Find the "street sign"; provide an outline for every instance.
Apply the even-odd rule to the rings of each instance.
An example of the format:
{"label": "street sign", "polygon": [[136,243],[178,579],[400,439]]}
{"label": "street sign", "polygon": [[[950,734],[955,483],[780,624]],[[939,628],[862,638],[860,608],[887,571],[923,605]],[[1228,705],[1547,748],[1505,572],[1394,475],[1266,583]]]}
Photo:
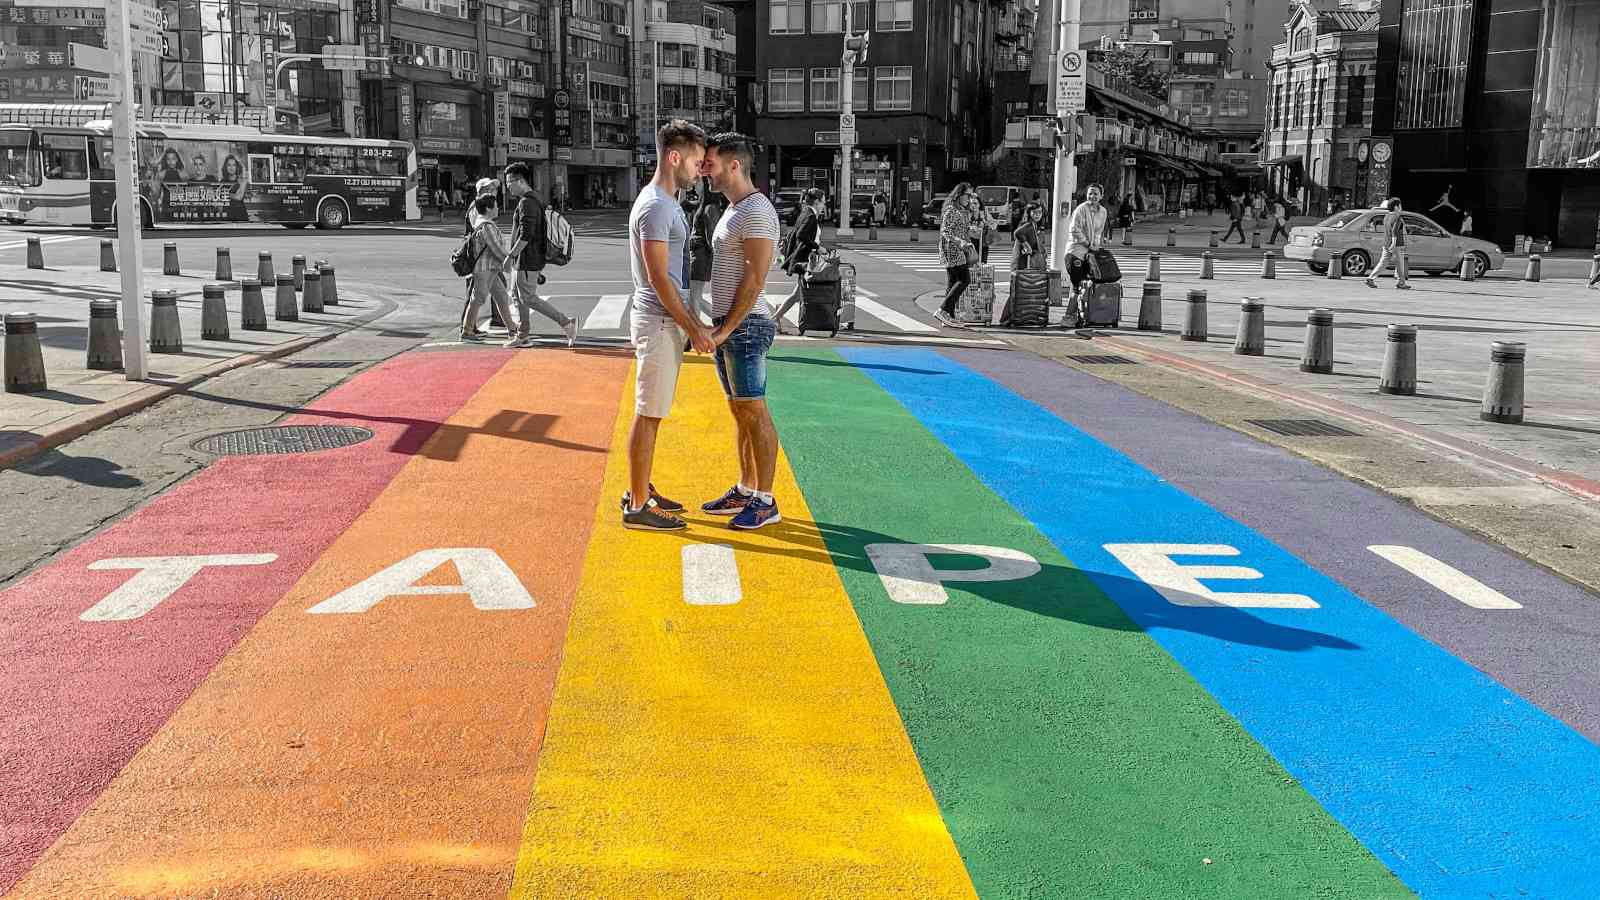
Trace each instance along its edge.
{"label": "street sign", "polygon": [[1067,50],[1059,54],[1056,76],[1056,114],[1061,115],[1081,112],[1086,109],[1086,73],[1085,56],[1082,50]]}
{"label": "street sign", "polygon": [[856,126],[854,113],[846,113],[840,115],[840,126],[841,130],[849,131],[853,131]]}
{"label": "street sign", "polygon": [[838,146],[841,142],[840,132],[836,131],[816,131],[814,134],[814,144],[820,146]]}
{"label": "street sign", "polygon": [[117,97],[113,87],[111,78],[79,75],[74,77],[74,96],[80,101],[115,101]]}
{"label": "street sign", "polygon": [[129,33],[130,45],[130,50],[135,53],[141,53],[154,54],[159,56],[165,54],[166,47],[163,33],[158,30],[130,29]]}
{"label": "street sign", "polygon": [[321,59],[323,66],[326,70],[344,71],[362,71],[365,67],[365,61],[356,58],[363,55],[363,47],[359,45],[344,45],[330,44],[323,47]]}
{"label": "street sign", "polygon": [[839,142],[843,145],[853,145],[859,143],[859,137],[858,132],[852,129],[839,131]]}
{"label": "street sign", "polygon": [[137,30],[159,32],[166,30],[166,16],[160,9],[153,6],[147,6],[140,2],[130,2],[128,6],[130,28]]}
{"label": "street sign", "polygon": [[110,72],[112,67],[110,55],[104,48],[73,42],[68,43],[68,63],[70,67],[75,68],[92,70],[98,72]]}

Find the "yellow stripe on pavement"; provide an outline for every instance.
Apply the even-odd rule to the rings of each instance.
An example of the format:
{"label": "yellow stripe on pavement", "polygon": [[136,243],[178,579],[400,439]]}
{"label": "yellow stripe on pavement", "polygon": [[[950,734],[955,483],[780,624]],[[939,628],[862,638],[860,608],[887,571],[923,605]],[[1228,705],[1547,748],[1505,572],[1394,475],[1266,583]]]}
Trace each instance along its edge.
{"label": "yellow stripe on pavement", "polygon": [[[701,515],[697,506],[737,480],[732,422],[709,362],[693,358],[684,364],[675,410],[662,426],[653,478],[659,490],[689,506],[690,531],[670,535],[622,529],[617,500],[625,489],[632,389],[626,389],[569,633],[515,877],[512,896],[857,896],[894,893],[920,897],[975,895],[836,570],[784,458],[775,487],[785,522],[750,534],[730,531],[725,519]],[[731,546],[740,589],[729,592],[726,571],[717,573],[723,599],[709,604],[689,604],[684,597],[685,546],[719,544]],[[690,551],[690,565],[726,564],[727,553]]]}

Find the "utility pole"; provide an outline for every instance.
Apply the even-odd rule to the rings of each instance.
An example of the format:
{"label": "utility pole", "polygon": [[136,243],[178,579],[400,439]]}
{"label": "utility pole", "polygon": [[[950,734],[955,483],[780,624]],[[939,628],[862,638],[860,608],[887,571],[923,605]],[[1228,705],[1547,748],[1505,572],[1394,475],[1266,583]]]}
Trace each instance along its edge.
{"label": "utility pole", "polygon": [[850,204],[852,189],[852,159],[857,135],[853,107],[853,71],[856,64],[864,62],[867,54],[870,34],[868,30],[858,35],[852,34],[851,1],[843,4],[844,41],[841,70],[839,131],[841,152],[840,199],[840,218],[836,233],[837,237],[850,237],[854,235],[850,222]]}
{"label": "utility pole", "polygon": [[113,93],[112,134],[114,169],[116,181],[115,204],[119,246],[122,301],[123,351],[125,374],[128,381],[143,381],[147,376],[147,362],[142,302],[141,216],[135,174],[134,82],[132,75],[132,48],[127,0],[106,0],[106,32],[108,53],[112,67],[110,78]]}
{"label": "utility pole", "polygon": [[1055,74],[1054,110],[1056,117],[1055,159],[1052,198],[1054,205],[1049,268],[1054,269],[1065,265],[1068,225],[1072,209],[1072,198],[1076,188],[1075,158],[1077,135],[1074,118],[1084,109],[1083,96],[1086,86],[1086,56],[1079,46],[1080,36],[1081,0],[1054,0],[1057,4],[1057,50],[1053,70]]}

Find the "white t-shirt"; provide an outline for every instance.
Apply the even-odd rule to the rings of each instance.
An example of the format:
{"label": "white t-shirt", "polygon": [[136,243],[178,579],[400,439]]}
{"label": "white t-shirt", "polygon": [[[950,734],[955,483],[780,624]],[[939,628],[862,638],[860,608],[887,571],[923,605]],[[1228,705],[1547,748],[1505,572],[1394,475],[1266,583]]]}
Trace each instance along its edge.
{"label": "white t-shirt", "polygon": [[[744,242],[748,239],[765,239],[777,242],[780,235],[779,218],[773,205],[765,195],[757,190],[724,211],[713,236],[713,267],[711,283],[711,305],[713,317],[725,317],[732,311],[738,287],[744,276]],[[749,315],[771,318],[774,311],[762,289]],[[766,273],[760,273],[764,283]]]}

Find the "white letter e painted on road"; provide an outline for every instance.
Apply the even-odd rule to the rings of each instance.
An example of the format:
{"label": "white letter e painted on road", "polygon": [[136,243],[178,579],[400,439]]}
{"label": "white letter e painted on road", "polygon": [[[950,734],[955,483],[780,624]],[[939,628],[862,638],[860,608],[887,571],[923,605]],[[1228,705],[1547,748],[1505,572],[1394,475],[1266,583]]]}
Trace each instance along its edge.
{"label": "white letter e painted on road", "polygon": [[[878,543],[866,545],[865,552],[875,568],[890,598],[899,604],[936,605],[947,603],[948,595],[942,582],[992,582],[1024,579],[1040,572],[1042,567],[1033,557],[1021,551],[1003,547],[968,545]],[[983,558],[988,564],[986,568],[971,570],[943,570],[934,568],[929,558],[933,554],[971,555]]]}
{"label": "white letter e painted on road", "polygon": [[1229,545],[1213,544],[1118,543],[1104,545],[1105,549],[1173,605],[1193,607],[1274,608],[1313,609],[1320,607],[1311,597],[1299,594],[1212,591],[1200,579],[1252,580],[1263,578],[1262,573],[1250,567],[1176,563],[1171,556],[1239,556],[1241,551]]}

